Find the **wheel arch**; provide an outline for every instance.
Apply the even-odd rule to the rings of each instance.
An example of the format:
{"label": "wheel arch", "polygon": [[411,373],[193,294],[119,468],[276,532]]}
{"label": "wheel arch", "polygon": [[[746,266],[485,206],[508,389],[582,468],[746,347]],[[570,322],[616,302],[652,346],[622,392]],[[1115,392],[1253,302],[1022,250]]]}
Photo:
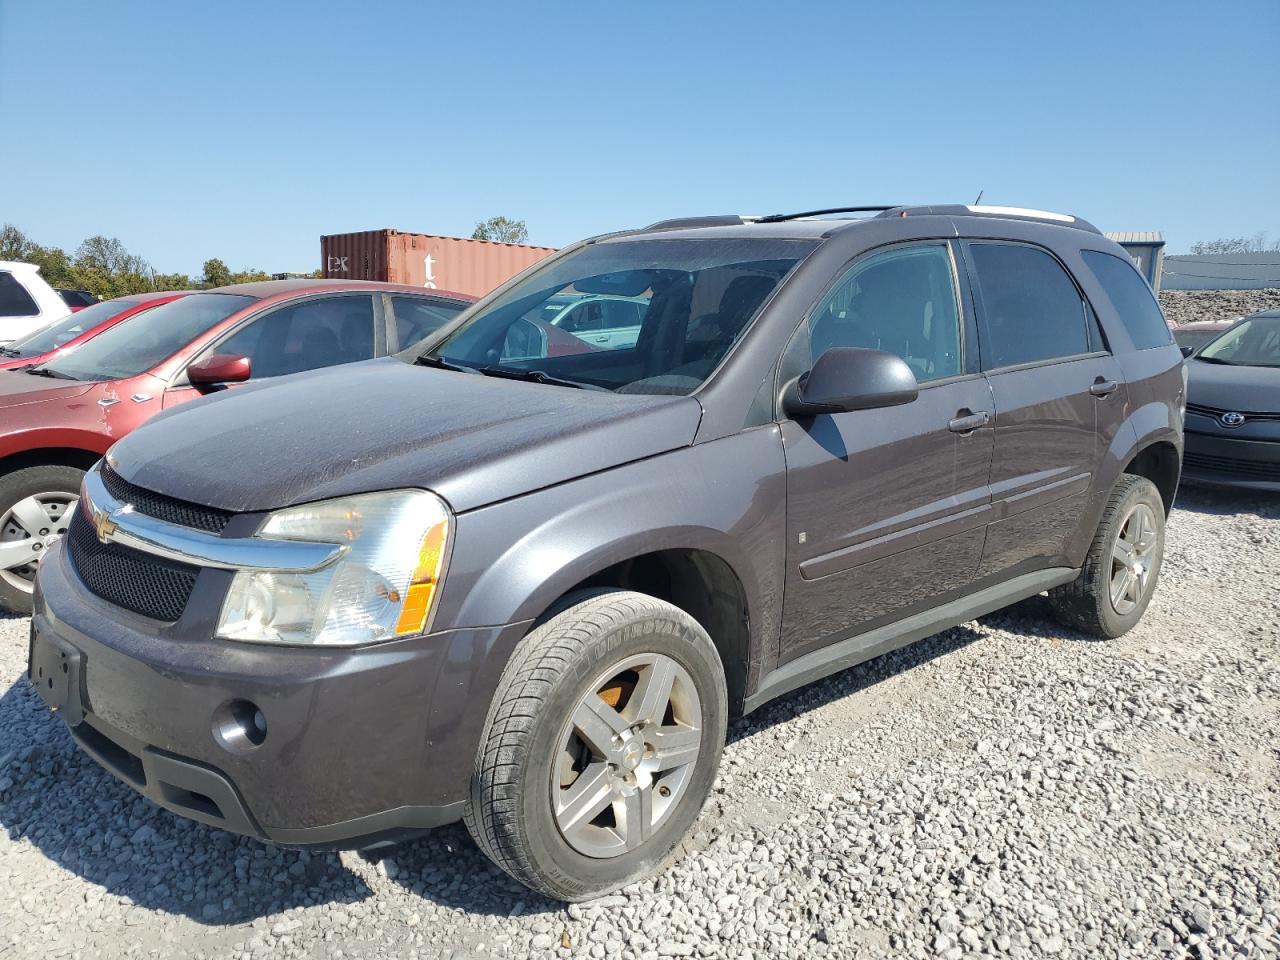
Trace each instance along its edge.
{"label": "wheel arch", "polygon": [[1156,439],[1150,442],[1136,451],[1123,468],[1123,473],[1144,477],[1152,482],[1158,488],[1167,516],[1172,508],[1177,489],[1181,467],[1181,456],[1178,448],[1172,441]]}
{"label": "wheel arch", "polygon": [[0,456],[0,476],[26,467],[52,465],[72,467],[86,471],[102,458],[102,453],[81,447],[69,446],[57,446],[26,449]]}
{"label": "wheel arch", "polygon": [[672,547],[641,552],[610,563],[583,575],[551,600],[534,619],[534,626],[559,612],[575,595],[586,591],[611,588],[639,592],[672,604],[692,617],[707,632],[718,652],[724,669],[731,711],[739,711],[746,694],[747,670],[751,647],[749,598],[741,578],[730,563],[717,553],[707,549],[691,547]]}

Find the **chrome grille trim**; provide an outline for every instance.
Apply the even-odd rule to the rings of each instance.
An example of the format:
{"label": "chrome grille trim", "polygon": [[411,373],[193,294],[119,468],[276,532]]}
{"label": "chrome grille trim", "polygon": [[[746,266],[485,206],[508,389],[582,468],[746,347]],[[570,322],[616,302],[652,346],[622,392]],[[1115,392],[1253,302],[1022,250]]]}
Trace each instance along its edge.
{"label": "chrome grille trim", "polygon": [[115,543],[174,562],[209,568],[231,570],[245,569],[289,573],[311,573],[337,560],[348,549],[345,545],[259,538],[226,538],[164,521],[138,512],[131,505],[117,500],[108,491],[96,468],[85,475],[79,509],[102,543]]}

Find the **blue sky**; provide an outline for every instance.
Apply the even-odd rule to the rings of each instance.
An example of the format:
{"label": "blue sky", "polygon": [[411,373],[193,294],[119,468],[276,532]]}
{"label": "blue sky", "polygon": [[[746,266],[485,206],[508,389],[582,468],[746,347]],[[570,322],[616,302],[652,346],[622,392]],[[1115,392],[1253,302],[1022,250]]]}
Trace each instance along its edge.
{"label": "blue sky", "polygon": [[1107,229],[1163,229],[1174,253],[1198,239],[1280,232],[1280,2],[872,3],[541,3],[119,2],[0,0],[0,221],[14,222],[40,242],[71,247],[90,234],[114,235],[162,271],[197,272],[207,256],[271,271],[316,268],[321,234],[382,227],[468,236],[476,221],[498,213],[527,220],[532,242],[559,246],[586,235],[682,214],[792,210],[838,204],[983,200],[1072,211]]}

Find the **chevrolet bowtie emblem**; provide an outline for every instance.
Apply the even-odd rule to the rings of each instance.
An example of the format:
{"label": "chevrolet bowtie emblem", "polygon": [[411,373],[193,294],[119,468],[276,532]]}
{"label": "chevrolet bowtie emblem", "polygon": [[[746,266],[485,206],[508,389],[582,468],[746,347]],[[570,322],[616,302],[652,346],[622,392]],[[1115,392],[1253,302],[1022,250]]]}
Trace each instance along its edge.
{"label": "chevrolet bowtie emblem", "polygon": [[110,538],[119,527],[106,510],[95,507],[93,511],[93,524],[98,540],[104,544],[108,543]]}

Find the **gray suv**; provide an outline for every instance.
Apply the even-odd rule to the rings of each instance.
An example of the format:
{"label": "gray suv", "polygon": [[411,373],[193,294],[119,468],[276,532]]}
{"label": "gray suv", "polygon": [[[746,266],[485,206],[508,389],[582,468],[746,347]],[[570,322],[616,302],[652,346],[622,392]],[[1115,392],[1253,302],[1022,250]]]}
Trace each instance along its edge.
{"label": "gray suv", "polygon": [[[418,347],[397,356],[243,387],[160,416],[118,443],[87,477],[70,531],[41,563],[31,632],[30,679],[86,752],[137,791],[176,814],[277,844],[368,848],[463,818],[479,846],[513,877],[557,899],[584,900],[661,868],[688,836],[714,781],[729,719],[828,674],[1043,591],[1068,625],[1100,638],[1121,635],[1141,618],[1159,578],[1166,516],[1179,480],[1185,383],[1180,353],[1147,286],[1118,246],[1073,216],[1011,208],[931,206],[669,221],[571,246],[495,291]],[[610,348],[535,357],[510,355],[510,327],[567,295],[618,298],[644,305],[637,337]]]}

